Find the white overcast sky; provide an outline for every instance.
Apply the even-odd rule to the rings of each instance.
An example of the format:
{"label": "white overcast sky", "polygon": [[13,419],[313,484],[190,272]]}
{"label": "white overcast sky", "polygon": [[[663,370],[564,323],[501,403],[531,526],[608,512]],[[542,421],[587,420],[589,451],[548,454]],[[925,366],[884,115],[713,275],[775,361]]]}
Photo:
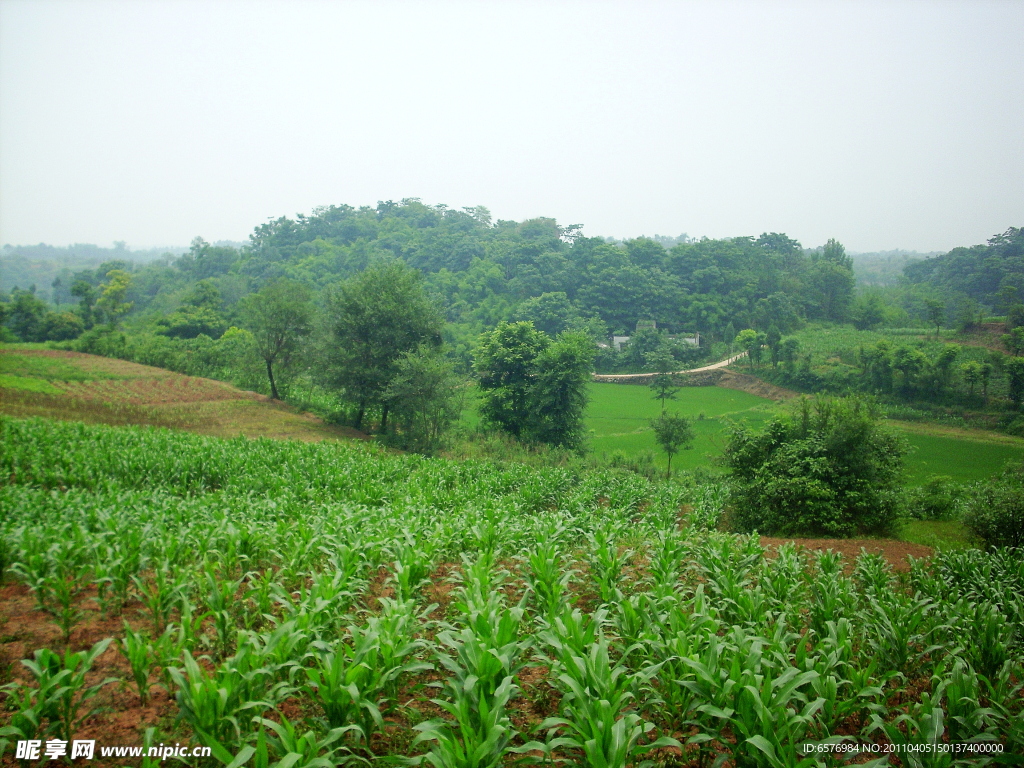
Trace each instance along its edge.
{"label": "white overcast sky", "polygon": [[658,234],[721,237],[780,231],[812,247],[834,236],[854,252],[898,248],[928,251],[978,243],[1011,226],[1024,226],[1024,2],[636,2],[192,2],[0,0],[0,242],[13,244],[127,241],[130,248],[186,244],[194,237],[241,240],[266,219],[330,204],[369,205],[410,196],[455,207],[486,205],[496,218],[556,217],[563,224],[582,223],[586,234],[621,237]]}

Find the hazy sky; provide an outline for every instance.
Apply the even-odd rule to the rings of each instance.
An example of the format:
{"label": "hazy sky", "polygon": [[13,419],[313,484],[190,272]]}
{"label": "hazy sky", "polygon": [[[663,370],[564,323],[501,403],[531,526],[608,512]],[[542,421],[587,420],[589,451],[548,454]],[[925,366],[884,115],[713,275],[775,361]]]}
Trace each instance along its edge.
{"label": "hazy sky", "polygon": [[130,247],[186,244],[194,237],[243,240],[263,220],[332,204],[371,205],[410,196],[455,207],[485,204],[497,220],[552,216],[563,224],[582,223],[587,235],[626,237],[656,234],[720,237],[780,231],[812,247],[833,236],[855,251],[901,248],[925,251],[977,243],[1024,221],[1024,2],[441,2],[123,2],[0,0],[0,243],[128,242]]}

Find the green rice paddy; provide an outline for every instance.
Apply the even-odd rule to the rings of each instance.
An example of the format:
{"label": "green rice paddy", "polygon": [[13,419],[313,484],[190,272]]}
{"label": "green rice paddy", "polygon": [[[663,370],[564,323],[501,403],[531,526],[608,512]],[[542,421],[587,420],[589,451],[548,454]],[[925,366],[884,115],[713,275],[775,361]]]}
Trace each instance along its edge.
{"label": "green rice paddy", "polygon": [[[691,449],[680,453],[673,461],[674,469],[692,469],[700,465],[713,467],[715,459],[721,456],[728,439],[727,427],[735,422],[757,429],[784,407],[769,400],[740,391],[716,387],[688,387],[678,390],[675,401],[669,401],[667,409],[693,419],[696,438]],[[912,486],[921,485],[934,475],[945,475],[960,483],[981,480],[999,472],[1007,462],[1024,459],[1024,441],[1000,435],[991,439],[968,437],[957,434],[924,434],[914,431],[904,431],[912,450],[906,459],[907,483]],[[666,458],[656,443],[648,422],[659,414],[661,406],[646,386],[604,383],[591,384],[591,402],[587,416],[591,451],[598,455],[619,451],[631,457],[645,451],[654,452],[659,466],[665,466]]]}

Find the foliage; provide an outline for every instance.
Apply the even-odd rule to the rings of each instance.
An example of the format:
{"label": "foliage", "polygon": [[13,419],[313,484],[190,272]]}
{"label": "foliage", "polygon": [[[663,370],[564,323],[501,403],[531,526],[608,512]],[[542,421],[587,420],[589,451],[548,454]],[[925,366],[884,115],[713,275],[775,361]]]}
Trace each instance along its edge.
{"label": "foliage", "polygon": [[1024,547],[1024,463],[1006,468],[999,477],[974,486],[964,498],[962,520],[977,538],[989,546],[1007,546]]}
{"label": "foliage", "polygon": [[322,364],[318,374],[327,385],[345,390],[346,396],[358,403],[359,409],[353,426],[361,429],[367,406],[382,406],[380,430],[386,432],[389,403],[385,396],[386,389],[395,378],[398,361],[404,353],[415,350],[422,344],[440,347],[442,322],[439,312],[424,292],[417,273],[400,262],[393,261],[372,266],[328,292],[326,299],[324,342],[321,348]]}
{"label": "foliage", "polygon": [[[1021,682],[1024,671],[1024,567],[1017,549],[950,552],[911,562],[909,573],[897,575],[879,556],[863,554],[846,568],[841,556],[782,546],[769,558],[757,539],[678,525],[684,501],[709,522],[722,502],[718,485],[656,486],[633,474],[476,461],[454,462],[383,451],[370,445],[214,439],[157,430],[1,419],[0,539],[14,578],[52,602],[53,574],[66,576],[76,593],[94,584],[113,611],[119,594],[146,607],[143,622],[167,624],[156,637],[141,631],[134,611],[125,612],[124,650],[140,693],[155,676],[176,696],[169,708],[221,764],[262,768],[378,762],[435,765],[501,765],[513,761],[627,766],[676,761],[762,766],[813,765],[802,745],[887,738],[917,749],[948,742],[998,743],[1007,756],[1023,750]],[[66,737],[99,701],[90,694],[105,641],[88,653],[37,651],[28,681],[9,686],[0,741]],[[427,600],[444,592],[445,575],[457,585],[445,611]],[[309,711],[301,727],[282,712]],[[656,408],[645,388],[637,387],[639,401]],[[432,703],[419,691],[433,681]]]}
{"label": "foliage", "polygon": [[898,490],[906,448],[901,438],[878,424],[878,408],[868,400],[819,398],[813,403],[803,397],[788,418],[771,421],[760,434],[740,426],[733,429],[724,458],[735,483],[731,500],[733,524],[741,531],[760,531],[766,533],[848,536],[858,533],[890,531],[901,513],[901,499]]}
{"label": "foliage", "polygon": [[527,322],[501,323],[494,331],[481,336],[476,363],[481,392],[480,411],[486,423],[519,438],[577,450],[583,447],[583,418],[588,400],[588,388],[593,359],[593,342],[585,333],[564,332],[554,342]]}
{"label": "foliage", "polygon": [[397,447],[422,453],[431,453],[441,446],[444,436],[462,412],[464,382],[455,374],[453,363],[429,345],[421,345],[417,350],[407,352],[396,362],[395,375],[383,394],[390,407],[392,418],[390,431],[385,435],[385,441]]}
{"label": "foliage", "polygon": [[310,291],[305,285],[293,281],[279,280],[266,285],[258,292],[244,298],[240,307],[244,323],[253,334],[256,348],[266,367],[272,398],[279,399],[273,368],[276,362],[286,367],[294,354],[298,351],[299,343],[311,330],[313,313],[310,301]]}
{"label": "foliage", "polygon": [[665,479],[671,479],[671,459],[681,449],[687,447],[695,439],[691,423],[687,418],[678,414],[663,412],[658,418],[651,420],[650,424],[659,445],[668,456],[668,466]]}

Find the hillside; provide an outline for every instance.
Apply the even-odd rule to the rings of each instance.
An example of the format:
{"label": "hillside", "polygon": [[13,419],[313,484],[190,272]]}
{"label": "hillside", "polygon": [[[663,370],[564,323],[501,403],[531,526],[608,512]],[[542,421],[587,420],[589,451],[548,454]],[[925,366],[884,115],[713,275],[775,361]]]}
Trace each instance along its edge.
{"label": "hillside", "polygon": [[0,413],[21,417],[33,416],[116,425],[145,425],[166,427],[219,437],[254,436],[311,441],[365,438],[363,434],[350,428],[326,424],[322,420],[254,392],[244,391],[219,381],[182,375],[166,370],[110,358],[74,352],[33,348],[29,345],[0,345]]}

